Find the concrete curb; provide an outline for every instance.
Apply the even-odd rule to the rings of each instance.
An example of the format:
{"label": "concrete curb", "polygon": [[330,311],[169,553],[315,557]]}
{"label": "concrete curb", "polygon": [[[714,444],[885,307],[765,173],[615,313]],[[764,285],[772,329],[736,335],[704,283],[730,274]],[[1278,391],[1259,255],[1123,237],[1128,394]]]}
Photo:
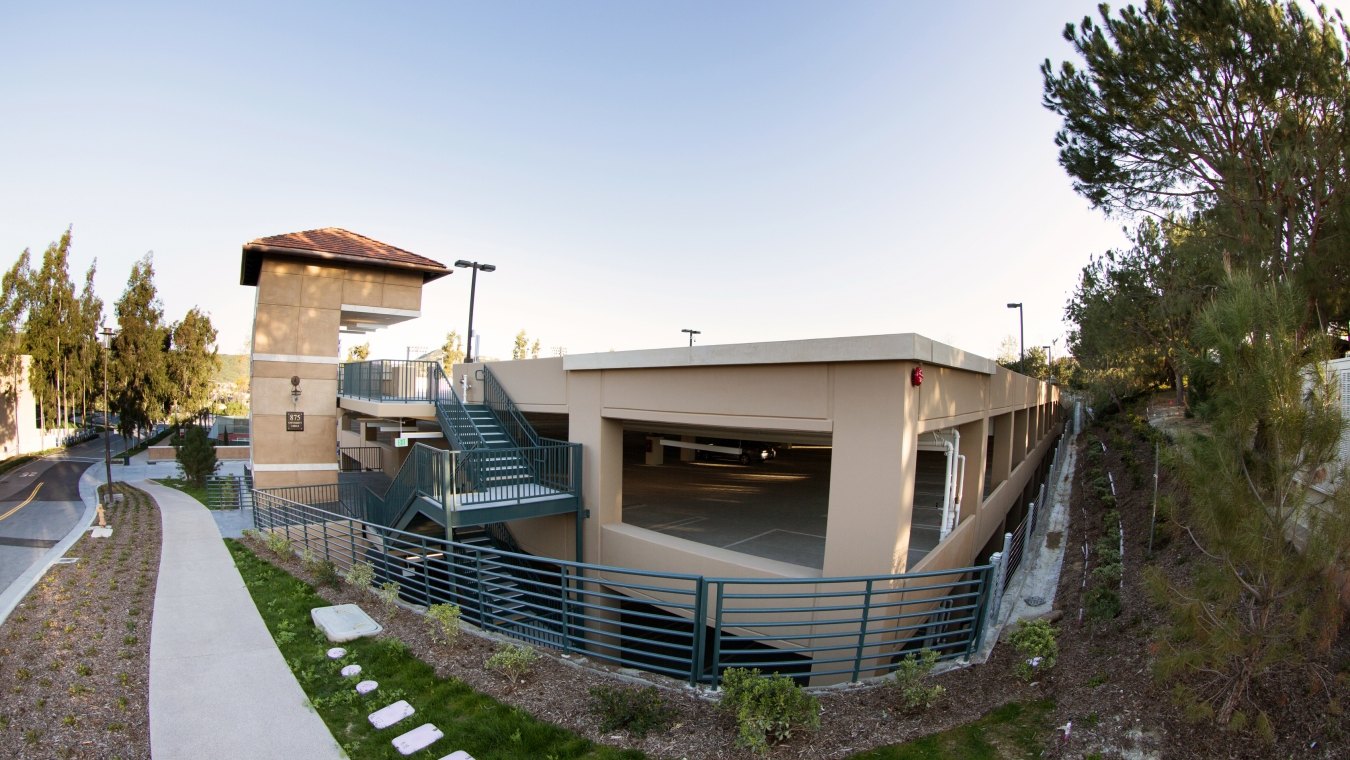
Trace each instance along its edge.
{"label": "concrete curb", "polygon": [[92,524],[96,516],[97,500],[97,488],[104,481],[92,472],[104,464],[100,462],[89,467],[80,478],[79,485],[81,498],[85,505],[85,510],[72,529],[36,563],[16,579],[0,596],[0,624],[4,623],[12,612],[56,561],[61,558],[78,539]]}

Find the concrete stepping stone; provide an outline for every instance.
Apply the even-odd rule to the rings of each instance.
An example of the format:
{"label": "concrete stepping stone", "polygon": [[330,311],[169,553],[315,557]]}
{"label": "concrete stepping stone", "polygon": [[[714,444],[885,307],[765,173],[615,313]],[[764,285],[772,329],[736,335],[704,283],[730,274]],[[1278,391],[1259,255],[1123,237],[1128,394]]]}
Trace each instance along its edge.
{"label": "concrete stepping stone", "polygon": [[378,682],[371,680],[363,680],[356,685],[355,690],[360,694],[364,695],[370,693],[378,688]]}
{"label": "concrete stepping stone", "polygon": [[343,677],[353,677],[359,675],[362,670],[361,666],[357,664],[352,664],[343,667],[340,672]]}
{"label": "concrete stepping stone", "polygon": [[394,746],[401,754],[406,756],[423,749],[443,737],[443,733],[432,724],[426,723],[392,740]]}
{"label": "concrete stepping stone", "polygon": [[335,647],[327,650],[327,656],[331,659],[338,659],[345,656],[347,650],[339,647]]}
{"label": "concrete stepping stone", "polygon": [[441,760],[475,760],[470,754],[463,750],[458,750],[447,755],[439,759]]}
{"label": "concrete stepping stone", "polygon": [[414,714],[415,710],[406,700],[400,700],[369,715],[369,720],[376,729],[382,729],[392,725]]}
{"label": "concrete stepping stone", "polygon": [[383,630],[382,626],[376,622],[356,604],[344,604],[334,606],[314,608],[311,611],[312,620],[331,642],[340,643],[377,634]]}

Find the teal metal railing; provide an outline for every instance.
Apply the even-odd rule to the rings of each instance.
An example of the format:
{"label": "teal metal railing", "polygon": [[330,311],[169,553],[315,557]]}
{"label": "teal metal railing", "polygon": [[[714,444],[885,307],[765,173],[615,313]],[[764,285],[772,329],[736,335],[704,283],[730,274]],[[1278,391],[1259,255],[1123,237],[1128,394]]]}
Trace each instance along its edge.
{"label": "teal metal railing", "polygon": [[338,395],[380,402],[428,402],[432,400],[434,387],[433,370],[440,371],[439,362],[392,360],[378,360],[359,362],[348,362],[340,365]]}
{"label": "teal metal railing", "polygon": [[493,412],[513,442],[518,446],[541,446],[541,438],[519,410],[486,364],[482,368],[482,385],[484,402]]}
{"label": "teal metal railing", "polygon": [[[480,449],[464,452],[448,451],[417,443],[383,494],[365,488],[362,516],[370,522],[385,526],[396,524],[414,498],[424,497],[449,510],[470,508],[487,505],[506,505],[566,497],[579,500],[581,484],[581,444],[561,442],[542,446],[507,449]],[[504,469],[521,473],[516,479],[496,475]]]}
{"label": "teal metal railing", "polygon": [[473,450],[483,445],[484,441],[483,434],[461,400],[454,391],[453,383],[444,373],[438,363],[431,373],[433,380],[432,387],[437,419],[444,433],[456,449],[463,451]]}
{"label": "teal metal railing", "polygon": [[342,571],[361,561],[375,568],[375,584],[398,582],[403,599],[415,604],[452,603],[460,607],[463,619],[483,629],[622,667],[633,667],[715,687],[726,668],[746,666],[785,673],[804,681],[814,677],[854,680],[891,673],[907,651],[929,647],[946,660],[968,656],[978,644],[991,585],[991,565],[905,575],[785,579],[711,578],[690,574],[666,573],[553,559],[404,532],[288,499],[270,491],[255,491],[254,524],[258,529],[283,533],[296,548],[331,561]]}

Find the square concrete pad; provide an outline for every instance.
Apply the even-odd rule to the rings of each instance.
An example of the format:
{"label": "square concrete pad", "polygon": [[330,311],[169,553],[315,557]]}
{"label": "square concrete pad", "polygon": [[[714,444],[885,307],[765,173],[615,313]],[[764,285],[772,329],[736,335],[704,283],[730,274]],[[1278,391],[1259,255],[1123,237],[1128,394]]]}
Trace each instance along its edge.
{"label": "square concrete pad", "polygon": [[470,754],[463,750],[458,750],[441,758],[440,760],[475,760]]}
{"label": "square concrete pad", "polygon": [[369,715],[369,720],[376,729],[383,729],[396,723],[413,714],[416,710],[405,700],[399,700]]}
{"label": "square concrete pad", "polygon": [[420,726],[396,738],[392,742],[401,754],[409,755],[426,747],[443,737],[443,733],[432,724],[428,723]]}
{"label": "square concrete pad", "polygon": [[377,634],[383,630],[382,626],[369,617],[360,607],[354,604],[335,605],[311,609],[311,616],[316,626],[321,629],[331,642],[344,642]]}

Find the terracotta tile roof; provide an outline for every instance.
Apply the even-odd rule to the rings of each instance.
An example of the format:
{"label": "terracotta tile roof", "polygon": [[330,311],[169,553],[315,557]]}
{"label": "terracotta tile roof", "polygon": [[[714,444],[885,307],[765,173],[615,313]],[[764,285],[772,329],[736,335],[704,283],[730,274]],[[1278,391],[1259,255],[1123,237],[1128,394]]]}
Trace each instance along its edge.
{"label": "terracotta tile roof", "polygon": [[449,269],[439,262],[340,228],[331,227],[257,238],[243,246],[244,257],[241,284],[256,285],[262,254],[290,255],[302,258],[337,260],[370,266],[419,271],[423,273],[425,282],[452,273]]}

